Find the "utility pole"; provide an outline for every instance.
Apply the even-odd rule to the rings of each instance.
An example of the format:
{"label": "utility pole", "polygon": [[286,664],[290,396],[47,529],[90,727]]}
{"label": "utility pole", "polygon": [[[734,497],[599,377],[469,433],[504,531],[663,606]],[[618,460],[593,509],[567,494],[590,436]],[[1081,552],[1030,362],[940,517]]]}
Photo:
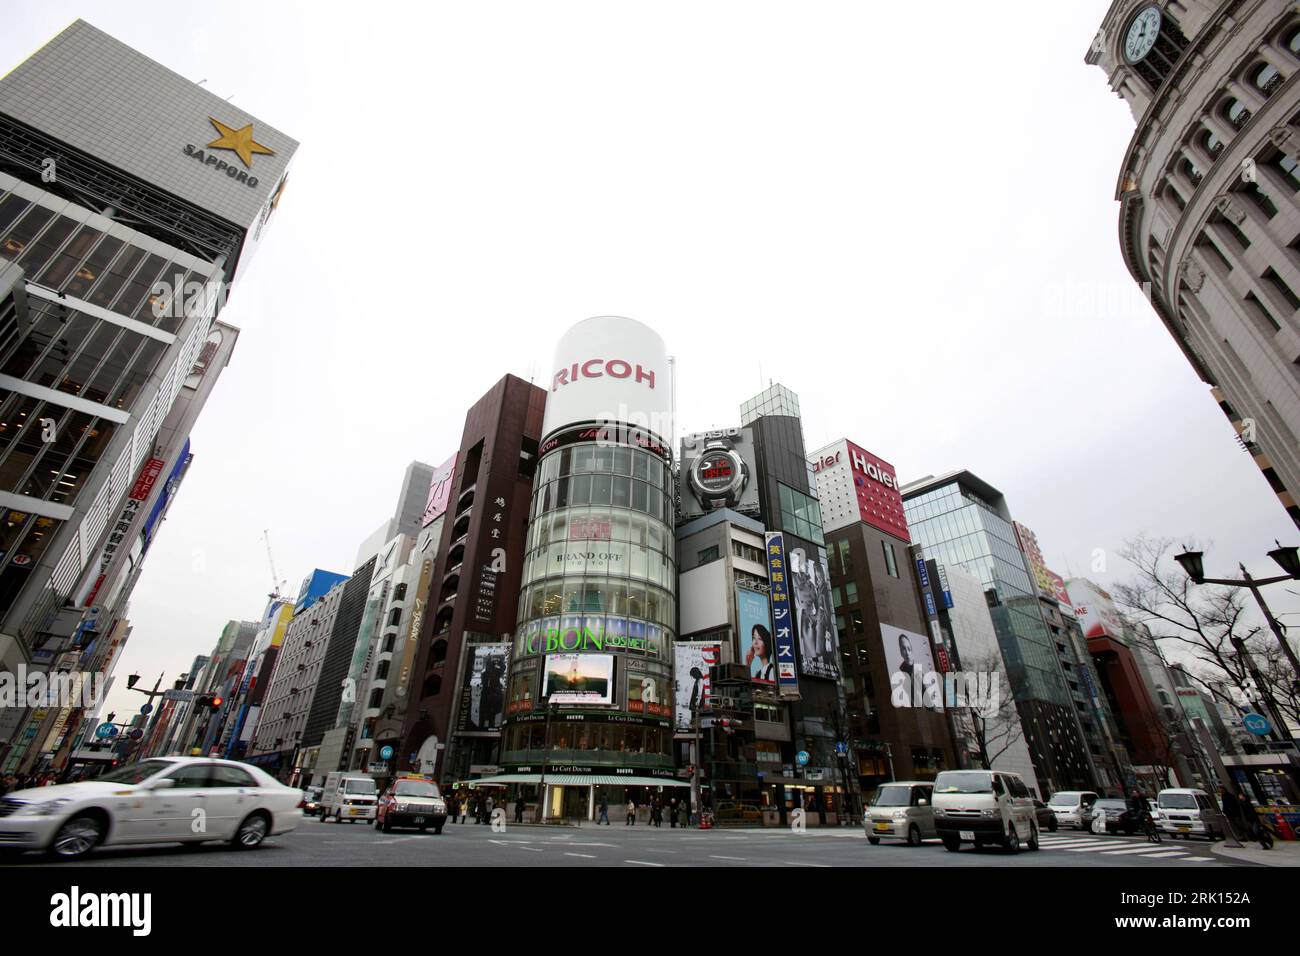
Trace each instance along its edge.
{"label": "utility pole", "polygon": [[550,726],[553,709],[549,696],[546,701],[543,755],[539,779],[537,819],[538,824],[544,823],[545,817],[545,805],[546,789],[545,780],[550,748]]}

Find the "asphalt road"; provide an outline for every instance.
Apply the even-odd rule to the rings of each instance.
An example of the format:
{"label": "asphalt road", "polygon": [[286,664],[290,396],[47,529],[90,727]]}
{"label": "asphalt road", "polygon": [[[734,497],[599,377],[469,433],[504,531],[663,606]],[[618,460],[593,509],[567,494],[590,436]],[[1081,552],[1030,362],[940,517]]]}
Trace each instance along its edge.
{"label": "asphalt road", "polygon": [[442,834],[397,831],[384,835],[367,824],[334,824],[307,818],[295,831],[268,839],[258,851],[237,851],[222,843],[195,847],[161,846],[102,849],[76,864],[49,863],[33,854],[11,861],[10,865],[115,867],[119,866],[465,866],[514,867],[587,866],[656,867],[685,866],[777,866],[811,868],[842,866],[1045,867],[1059,866],[1200,868],[1245,865],[1211,853],[1208,843],[1166,839],[1155,846],[1141,837],[1100,836],[1074,831],[1042,834],[1042,850],[1011,855],[994,848],[950,853],[933,839],[916,848],[887,842],[871,847],[860,828],[813,828],[802,833],[773,829],[703,831],[635,826],[534,827],[509,825],[500,833],[485,825],[448,823]]}

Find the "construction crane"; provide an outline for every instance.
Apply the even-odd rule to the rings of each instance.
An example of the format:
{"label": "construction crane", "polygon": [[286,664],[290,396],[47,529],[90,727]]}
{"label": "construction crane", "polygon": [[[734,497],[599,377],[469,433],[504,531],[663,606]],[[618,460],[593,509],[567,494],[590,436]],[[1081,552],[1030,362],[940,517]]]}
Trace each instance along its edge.
{"label": "construction crane", "polygon": [[268,594],[268,598],[273,601],[281,597],[281,589],[283,585],[287,583],[287,580],[279,578],[274,562],[273,554],[269,537],[269,529],[264,529],[264,538],[273,581],[273,590]]}

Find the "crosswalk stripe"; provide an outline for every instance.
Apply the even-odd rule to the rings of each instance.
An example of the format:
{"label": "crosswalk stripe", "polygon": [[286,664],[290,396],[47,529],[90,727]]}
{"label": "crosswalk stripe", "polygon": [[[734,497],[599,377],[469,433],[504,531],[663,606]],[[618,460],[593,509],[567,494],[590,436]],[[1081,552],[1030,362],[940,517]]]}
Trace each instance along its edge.
{"label": "crosswalk stripe", "polygon": [[[1138,847],[1101,851],[1106,855],[1143,854],[1156,855],[1160,852],[1160,848],[1155,845],[1147,845]],[[1187,855],[1182,850],[1171,851],[1181,855]]]}
{"label": "crosswalk stripe", "polygon": [[1147,858],[1158,858],[1181,857],[1185,857],[1189,855],[1184,851],[1178,850],[1170,850],[1166,851],[1148,854]]}

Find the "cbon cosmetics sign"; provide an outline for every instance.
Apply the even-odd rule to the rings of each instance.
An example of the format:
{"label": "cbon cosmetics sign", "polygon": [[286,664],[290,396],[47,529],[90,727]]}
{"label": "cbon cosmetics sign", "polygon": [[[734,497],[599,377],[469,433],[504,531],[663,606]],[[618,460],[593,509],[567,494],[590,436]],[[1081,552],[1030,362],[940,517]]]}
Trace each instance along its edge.
{"label": "cbon cosmetics sign", "polygon": [[645,324],[625,317],[601,316],[579,322],[567,331],[556,347],[548,389],[542,432],[544,438],[568,426],[593,422],[620,422],[644,429],[664,440],[671,440],[671,372],[662,338]]}
{"label": "cbon cosmetics sign", "polygon": [[[860,521],[910,543],[900,487],[894,466],[847,440],[841,440],[811,454],[809,458],[817,479],[825,530],[832,531]],[[856,508],[848,504],[849,497],[856,502]]]}

